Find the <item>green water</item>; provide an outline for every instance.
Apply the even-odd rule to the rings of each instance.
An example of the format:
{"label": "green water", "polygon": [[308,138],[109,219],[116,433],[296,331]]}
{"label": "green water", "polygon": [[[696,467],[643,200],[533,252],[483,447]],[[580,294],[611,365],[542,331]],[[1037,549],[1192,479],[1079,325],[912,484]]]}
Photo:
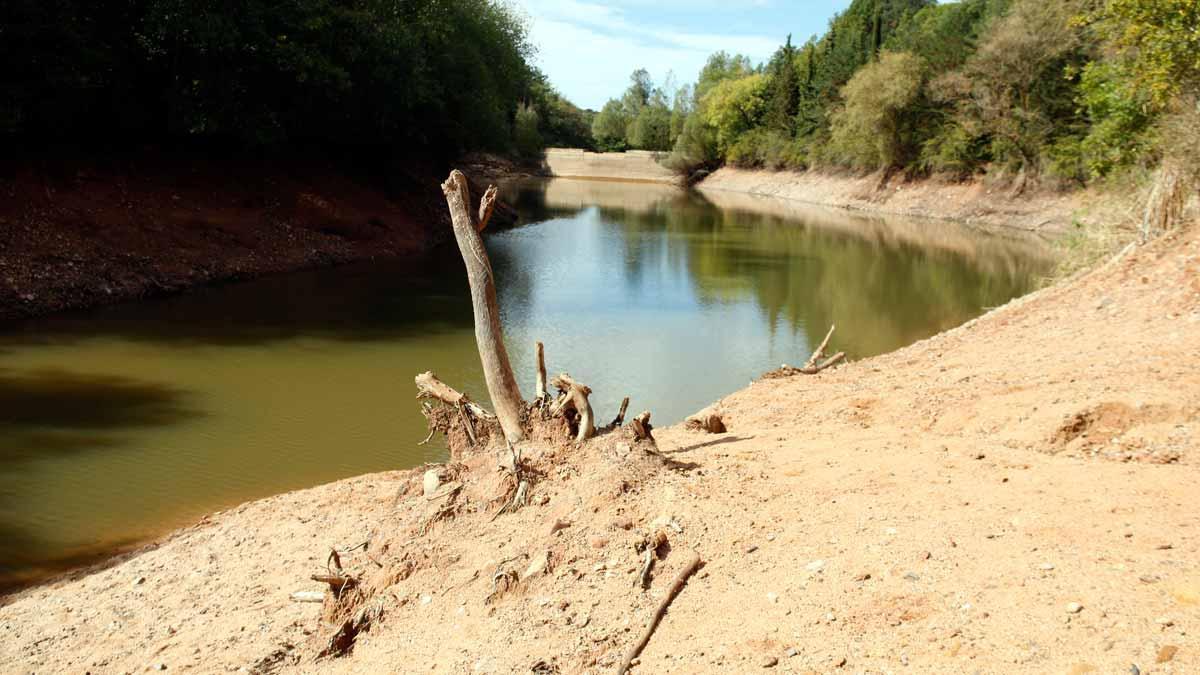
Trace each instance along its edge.
{"label": "green water", "polygon": [[[416,445],[426,434],[411,378],[426,369],[486,402],[473,339],[469,300],[458,250],[448,247],[421,260],[341,267],[210,288],[163,300],[104,308],[0,327],[0,584],[72,566],[239,502],[366,472],[402,468],[442,458],[442,447]],[[1036,243],[986,236],[949,224],[876,220],[717,192],[704,197],[664,186],[560,180],[508,186],[507,195],[521,211],[523,225],[488,237],[510,355],[527,397],[532,391],[533,342],[544,341],[550,371],[566,370],[593,388],[597,417],[607,419],[626,394],[635,410],[652,409],[658,423],[674,422],[783,362],[801,363],[832,322],[840,327],[834,344],[855,359],[892,350],[963,322],[1032,288],[1050,262]]]}

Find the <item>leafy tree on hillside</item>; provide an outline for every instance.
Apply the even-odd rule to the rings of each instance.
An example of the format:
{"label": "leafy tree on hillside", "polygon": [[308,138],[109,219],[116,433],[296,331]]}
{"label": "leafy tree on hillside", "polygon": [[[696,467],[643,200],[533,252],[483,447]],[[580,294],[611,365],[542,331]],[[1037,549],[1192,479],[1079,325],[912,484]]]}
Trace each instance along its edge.
{"label": "leafy tree on hillside", "polygon": [[906,154],[912,146],[908,141],[912,132],[910,119],[906,119],[907,109],[918,99],[923,80],[924,65],[919,57],[906,52],[885,52],[879,60],[860,69],[843,89],[845,107],[833,115],[831,148],[844,161],[859,168],[872,169],[902,166],[908,158]]}

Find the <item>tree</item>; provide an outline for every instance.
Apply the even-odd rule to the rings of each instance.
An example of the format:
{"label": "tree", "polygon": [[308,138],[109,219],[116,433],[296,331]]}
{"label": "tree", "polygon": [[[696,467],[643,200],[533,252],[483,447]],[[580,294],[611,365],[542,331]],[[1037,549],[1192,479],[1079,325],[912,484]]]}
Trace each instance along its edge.
{"label": "tree", "polygon": [[832,148],[851,165],[867,169],[889,168],[901,165],[910,151],[905,138],[906,131],[903,119],[907,108],[917,100],[923,80],[923,65],[920,58],[907,52],[885,52],[879,60],[860,69],[842,90],[846,106],[834,115],[832,126]]}
{"label": "tree", "polygon": [[626,136],[631,120],[625,111],[620,101],[611,98],[596,116],[592,126],[592,132],[597,148],[603,152],[624,151],[628,146]]}
{"label": "tree", "polygon": [[1153,103],[1163,106],[1183,92],[1200,88],[1200,5],[1194,0],[1108,0],[1099,14],[1101,31],[1129,61],[1131,69],[1139,84],[1147,88]]}
{"label": "tree", "polygon": [[734,144],[738,136],[752,129],[760,123],[766,107],[767,77],[762,74],[755,74],[737,79],[724,80],[714,86],[705,94],[700,107],[702,118],[715,130],[718,147],[722,153]]}
{"label": "tree", "polygon": [[532,105],[522,103],[517,109],[514,122],[514,141],[518,154],[524,159],[533,159],[539,156],[545,147],[544,141],[539,129],[539,115]]}
{"label": "tree", "polygon": [[933,84],[935,96],[956,106],[955,121],[973,136],[987,138],[992,157],[1025,173],[1041,169],[1043,151],[1061,134],[1078,127],[1079,111],[1074,101],[1074,81],[1064,76],[1073,68],[1077,72],[1087,59],[1081,30],[1074,20],[1086,0],[1065,0],[1049,3],[1038,0],[1016,0],[1008,13],[989,25],[978,48],[959,70],[939,77]]}
{"label": "tree", "polygon": [[799,82],[796,71],[796,63],[797,49],[792,46],[790,34],[785,44],[773,56],[767,68],[767,72],[770,79],[770,91],[766,121],[768,129],[782,133],[789,137],[794,133],[796,125],[796,117],[799,110]]}

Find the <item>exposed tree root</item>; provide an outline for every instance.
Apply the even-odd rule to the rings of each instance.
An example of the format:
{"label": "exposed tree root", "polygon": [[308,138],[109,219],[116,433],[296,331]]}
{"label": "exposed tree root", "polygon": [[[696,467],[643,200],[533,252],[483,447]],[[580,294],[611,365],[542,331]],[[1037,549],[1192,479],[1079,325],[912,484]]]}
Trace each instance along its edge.
{"label": "exposed tree root", "polygon": [[653,443],[655,443],[652,433],[653,427],[650,422],[651,416],[650,411],[644,411],[631,421],[629,426],[632,431],[636,441],[648,440]]}
{"label": "exposed tree root", "polygon": [[580,443],[595,435],[594,416],[588,397],[592,393],[590,388],[573,380],[567,373],[562,373],[553,379],[552,384],[559,390],[559,396],[550,407],[550,415],[559,415],[572,409],[576,414],[573,426],[576,428],[575,441]]}

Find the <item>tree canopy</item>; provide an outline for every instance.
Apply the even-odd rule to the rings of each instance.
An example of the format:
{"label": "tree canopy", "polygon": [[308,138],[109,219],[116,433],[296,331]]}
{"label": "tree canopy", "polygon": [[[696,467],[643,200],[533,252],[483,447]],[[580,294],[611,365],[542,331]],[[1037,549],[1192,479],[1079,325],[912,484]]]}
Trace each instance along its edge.
{"label": "tree canopy", "polygon": [[[674,102],[671,118],[672,165],[685,173],[726,163],[773,168],[827,166],[965,175],[986,171],[1083,183],[1124,169],[1155,164],[1163,154],[1200,155],[1194,131],[1200,128],[1200,3],[1190,0],[985,0],[854,0],[831,20],[826,32],[795,45],[790,36],[765,64],[757,65],[745,56],[713,53],[694,84],[663,95]],[[636,116],[627,106],[632,88],[610,112],[624,114],[626,130]],[[616,122],[604,128],[625,147],[638,147]]]}
{"label": "tree canopy", "polygon": [[562,99],[529,62],[533,51],[522,22],[503,4],[489,0],[257,0],[202,2],[177,0],[9,0],[0,11],[0,89],[0,134],[30,145],[58,142],[142,143],[184,138],[220,139],[255,147],[307,144],[330,146],[404,146],[453,152],[468,149],[506,150],[530,141],[527,110],[522,138],[518,139],[518,112],[528,105],[539,122],[538,136],[547,142],[589,143],[584,113]]}

